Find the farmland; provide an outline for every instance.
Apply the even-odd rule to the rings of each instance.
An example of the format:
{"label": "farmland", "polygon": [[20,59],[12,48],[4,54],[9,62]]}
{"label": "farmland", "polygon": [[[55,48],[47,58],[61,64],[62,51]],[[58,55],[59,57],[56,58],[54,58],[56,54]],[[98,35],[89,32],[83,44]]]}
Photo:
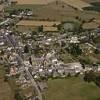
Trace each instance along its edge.
{"label": "farmland", "polygon": [[46,100],[100,100],[100,95],[99,97],[100,93],[100,89],[96,86],[94,85],[96,84],[90,83],[89,84],[84,82],[81,78],[77,77],[78,78],[74,77],[76,78],[61,79],[49,80],[48,83],[49,87],[48,85],[49,88],[46,94],[45,99]]}
{"label": "farmland", "polygon": [[13,98],[13,94],[11,89],[8,83],[6,82],[4,82],[4,73],[3,66],[0,65],[0,91],[1,89],[0,94],[0,100],[15,100]]}
{"label": "farmland", "polygon": [[78,9],[78,10],[82,10],[82,8],[91,6],[91,5],[81,0],[74,0],[76,1],[70,0],[62,0],[62,1],[71,6]]}
{"label": "farmland", "polygon": [[53,22],[45,21],[21,21],[16,25],[20,25],[33,26],[39,26],[43,25],[44,26],[48,26],[59,25],[61,23],[59,22],[55,22],[51,21]]}
{"label": "farmland", "polygon": [[[88,6],[91,6],[91,5],[81,0],[75,0],[75,1],[72,0],[60,0],[61,1],[75,8],[77,8],[77,9],[82,10],[83,7],[88,7]],[[34,4],[34,5],[44,5],[56,1],[56,0],[17,0],[17,2],[18,4]],[[16,0],[13,0],[13,1],[16,1]],[[58,0],[59,1],[59,0]],[[74,3],[73,3],[74,2]]]}
{"label": "farmland", "polygon": [[47,4],[56,0],[11,0],[13,1],[17,1],[18,4],[35,4],[33,5],[37,4],[35,5],[40,5],[43,4],[41,5]]}
{"label": "farmland", "polygon": [[[23,28],[27,29],[29,29],[34,30],[38,28],[36,27],[43,26],[43,30],[46,31],[57,31],[57,28],[52,26],[55,25],[59,25],[61,23],[57,21],[37,21],[31,20],[33,21],[22,20],[24,21],[20,21],[20,22],[15,25],[17,25],[19,30],[23,30]],[[27,28],[25,28],[25,27],[26,27]]]}
{"label": "farmland", "polygon": [[[78,16],[82,18],[82,20],[87,20],[94,17],[97,19],[100,19],[100,15],[99,13],[84,11],[85,12],[81,11],[77,10],[77,11],[71,7],[66,4],[62,2],[58,3],[60,4],[58,5],[57,6],[55,2],[52,3],[44,6],[40,5],[31,5],[33,4],[29,5],[28,4],[22,5],[16,5],[5,8],[5,10],[10,11],[8,10],[19,9],[28,9],[26,8],[32,9],[33,13],[34,11],[34,15],[33,19],[38,19],[36,20],[41,19],[41,20],[43,19],[48,20],[46,19],[61,21],[76,21],[75,17]],[[62,5],[64,5],[64,8],[62,8]]]}

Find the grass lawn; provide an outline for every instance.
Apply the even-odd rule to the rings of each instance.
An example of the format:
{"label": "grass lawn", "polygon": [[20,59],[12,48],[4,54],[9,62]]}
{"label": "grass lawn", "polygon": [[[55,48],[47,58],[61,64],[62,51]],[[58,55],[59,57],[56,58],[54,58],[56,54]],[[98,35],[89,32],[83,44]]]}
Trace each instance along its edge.
{"label": "grass lawn", "polygon": [[49,80],[48,83],[48,90],[45,95],[45,100],[100,100],[100,88],[99,88],[93,83],[87,83],[82,80],[82,78],[77,77],[74,77],[66,79],[61,79]]}

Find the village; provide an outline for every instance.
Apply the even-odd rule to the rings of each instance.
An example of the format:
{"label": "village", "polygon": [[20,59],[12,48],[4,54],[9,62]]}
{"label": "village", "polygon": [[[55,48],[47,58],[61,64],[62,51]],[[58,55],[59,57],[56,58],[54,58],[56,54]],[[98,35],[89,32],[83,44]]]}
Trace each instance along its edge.
{"label": "village", "polygon": [[[5,18],[4,20],[0,22],[0,65],[3,65],[5,69],[6,74],[5,75],[6,80],[8,81],[13,79],[17,87],[18,87],[16,95],[17,100],[44,100],[43,95],[48,88],[48,87],[47,83],[48,79],[54,79],[58,78],[63,79],[63,78],[80,76],[91,71],[99,73],[100,71],[100,61],[99,57],[92,59],[95,56],[99,55],[100,53],[100,45],[97,40],[100,35],[100,23],[94,18],[91,19],[85,23],[80,24],[80,23],[70,21],[66,22],[47,20],[33,20],[32,17],[34,14],[31,9],[21,9],[14,11],[11,13],[5,12],[3,11]],[[94,25],[91,26],[92,22]],[[90,57],[91,59],[90,59],[86,57]],[[78,17],[75,19],[79,19]],[[19,99],[22,98],[24,99]]]}

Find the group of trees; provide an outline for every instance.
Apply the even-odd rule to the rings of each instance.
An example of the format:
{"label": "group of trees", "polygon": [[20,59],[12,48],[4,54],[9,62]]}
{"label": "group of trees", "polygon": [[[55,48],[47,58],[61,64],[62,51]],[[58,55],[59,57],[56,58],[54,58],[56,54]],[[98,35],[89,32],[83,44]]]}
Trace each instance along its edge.
{"label": "group of trees", "polygon": [[15,99],[16,100],[23,100],[23,99],[20,94],[19,92],[16,92],[14,97]]}
{"label": "group of trees", "polygon": [[100,73],[96,73],[92,71],[88,72],[86,72],[84,76],[84,81],[89,82],[87,83],[94,82],[99,88],[100,86]]}
{"label": "group of trees", "polygon": [[95,54],[100,54],[100,50],[96,49],[94,51]]}
{"label": "group of trees", "polygon": [[39,32],[43,32],[43,25],[42,25],[38,27],[37,31]]}
{"label": "group of trees", "polygon": [[72,32],[78,34],[82,31],[82,27],[81,22],[73,21],[69,21],[65,22],[60,23],[62,24],[57,25],[58,30],[62,32],[61,33],[67,32],[65,33]]}
{"label": "group of trees", "polygon": [[25,45],[24,49],[24,53],[29,53],[29,46],[27,45]]}
{"label": "group of trees", "polygon": [[80,47],[78,46],[80,45],[72,44],[71,43],[69,50],[68,48],[68,52],[72,54],[73,56],[77,56],[82,54],[82,51]]}

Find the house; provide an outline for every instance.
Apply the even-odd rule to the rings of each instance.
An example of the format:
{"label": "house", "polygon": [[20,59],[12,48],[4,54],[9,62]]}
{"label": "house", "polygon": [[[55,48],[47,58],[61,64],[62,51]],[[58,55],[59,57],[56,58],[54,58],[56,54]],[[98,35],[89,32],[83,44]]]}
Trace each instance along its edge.
{"label": "house", "polygon": [[86,54],[87,55],[93,53],[96,48],[96,47],[88,43],[84,43],[86,44],[81,44],[80,46],[82,50],[82,52]]}
{"label": "house", "polygon": [[79,41],[77,36],[72,36],[70,39],[70,43],[80,43],[80,41]]}
{"label": "house", "polygon": [[53,70],[52,77],[55,78],[59,77],[59,75],[57,71],[55,70]]}
{"label": "house", "polygon": [[0,46],[4,46],[4,42],[0,42]]}
{"label": "house", "polygon": [[83,70],[82,65],[78,62],[74,62],[76,63],[69,63],[64,65],[65,73],[67,74],[71,73],[70,74],[74,75],[81,72]]}
{"label": "house", "polygon": [[57,69],[58,73],[61,77],[65,77],[65,71],[63,67],[61,67]]}
{"label": "house", "polygon": [[11,66],[10,71],[10,75],[13,76],[11,75],[16,75],[18,70],[19,69],[15,66]]}

